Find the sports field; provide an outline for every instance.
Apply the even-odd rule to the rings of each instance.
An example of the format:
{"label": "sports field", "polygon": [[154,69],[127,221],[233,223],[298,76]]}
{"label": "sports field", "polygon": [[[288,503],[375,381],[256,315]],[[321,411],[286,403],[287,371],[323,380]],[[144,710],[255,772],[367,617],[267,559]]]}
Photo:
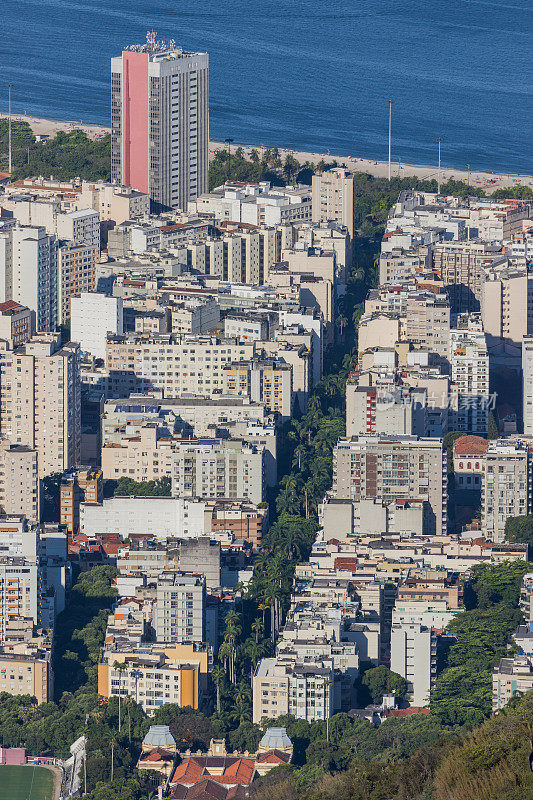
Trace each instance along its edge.
{"label": "sports field", "polygon": [[53,800],[53,776],[51,771],[43,767],[23,766],[0,765],[0,800]]}

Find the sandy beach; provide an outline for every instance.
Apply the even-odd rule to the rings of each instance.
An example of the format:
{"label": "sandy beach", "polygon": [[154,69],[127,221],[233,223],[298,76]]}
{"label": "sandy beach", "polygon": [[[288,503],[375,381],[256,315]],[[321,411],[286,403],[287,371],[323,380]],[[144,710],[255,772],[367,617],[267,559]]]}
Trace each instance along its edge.
{"label": "sandy beach", "polygon": [[[441,172],[442,183],[449,179],[461,180],[490,193],[497,189],[515,186],[519,184],[533,186],[533,175],[521,175],[463,170],[442,167]],[[322,160],[327,163],[336,161],[353,171],[366,172],[376,177],[388,177],[388,161],[379,161],[352,155],[332,154],[328,152],[306,152],[278,147],[282,158],[289,153],[302,163],[307,161],[316,163]],[[80,127],[92,139],[100,138],[111,132],[109,127],[80,121],[58,121],[17,114],[12,119],[28,122],[36,136],[53,136],[59,131],[71,131]],[[404,177],[411,176],[430,179],[438,176],[438,167],[407,164],[398,159],[391,164],[391,175]],[[240,146],[248,156],[254,148],[261,154],[266,146],[254,146],[245,144],[233,143],[231,147],[233,152]],[[219,150],[228,147],[223,142],[210,141],[210,159]],[[0,118],[6,118],[8,114],[0,113]]]}

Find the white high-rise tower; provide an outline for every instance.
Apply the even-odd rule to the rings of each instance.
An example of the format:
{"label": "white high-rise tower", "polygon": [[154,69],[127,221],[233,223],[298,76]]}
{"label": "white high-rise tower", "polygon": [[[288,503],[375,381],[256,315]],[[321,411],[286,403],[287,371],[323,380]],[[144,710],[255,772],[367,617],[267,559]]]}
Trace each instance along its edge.
{"label": "white high-rise tower", "polygon": [[145,45],[133,45],[111,60],[111,109],[112,133],[111,176],[116,182],[149,194],[156,210],[175,209],[187,210],[189,201],[193,201],[208,189],[209,125],[209,58],[207,53],[189,53],[178,48],[172,40],[168,43],[157,41],[155,32],[150,32]]}

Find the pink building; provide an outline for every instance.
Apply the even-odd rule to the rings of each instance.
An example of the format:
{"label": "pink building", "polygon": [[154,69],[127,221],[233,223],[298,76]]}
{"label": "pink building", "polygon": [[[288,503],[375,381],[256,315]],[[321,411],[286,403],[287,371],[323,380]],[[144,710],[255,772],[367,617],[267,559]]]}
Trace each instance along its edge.
{"label": "pink building", "polygon": [[209,58],[207,53],[188,53],[177,47],[172,40],[168,44],[156,40],[156,33],[148,33],[146,44],[132,46],[111,60],[112,180],[148,194],[158,210],[176,208],[183,210],[208,188],[209,110]]}

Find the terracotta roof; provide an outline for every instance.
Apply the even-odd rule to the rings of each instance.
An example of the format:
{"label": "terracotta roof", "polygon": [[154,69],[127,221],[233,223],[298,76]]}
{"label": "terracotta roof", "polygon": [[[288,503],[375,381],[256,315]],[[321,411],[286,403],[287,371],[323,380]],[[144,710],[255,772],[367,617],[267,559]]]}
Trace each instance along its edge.
{"label": "terracotta roof", "polygon": [[147,762],[173,761],[174,755],[171,751],[167,751],[161,748],[154,748],[156,749],[150,751],[150,752],[141,754],[140,761]]}
{"label": "terracotta roof", "polygon": [[410,716],[416,714],[429,714],[430,712],[429,708],[425,707],[412,706],[404,709],[391,709],[384,712],[385,716],[398,717],[405,717]]}
{"label": "terracotta roof", "polygon": [[22,309],[25,307],[17,302],[12,300],[5,301],[7,302],[0,303],[0,313],[17,309]]}
{"label": "terracotta roof", "polygon": [[187,759],[178,765],[172,777],[172,782],[195,783],[200,779],[204,772],[204,765],[193,759]]}
{"label": "terracotta roof", "polygon": [[257,756],[257,763],[278,764],[285,763],[289,763],[290,759],[290,754],[276,749],[274,750],[268,751]]}
{"label": "terracotta roof", "polygon": [[455,441],[453,447],[455,455],[481,455],[485,453],[487,448],[487,441],[485,438],[473,435],[467,435],[459,438]]}

